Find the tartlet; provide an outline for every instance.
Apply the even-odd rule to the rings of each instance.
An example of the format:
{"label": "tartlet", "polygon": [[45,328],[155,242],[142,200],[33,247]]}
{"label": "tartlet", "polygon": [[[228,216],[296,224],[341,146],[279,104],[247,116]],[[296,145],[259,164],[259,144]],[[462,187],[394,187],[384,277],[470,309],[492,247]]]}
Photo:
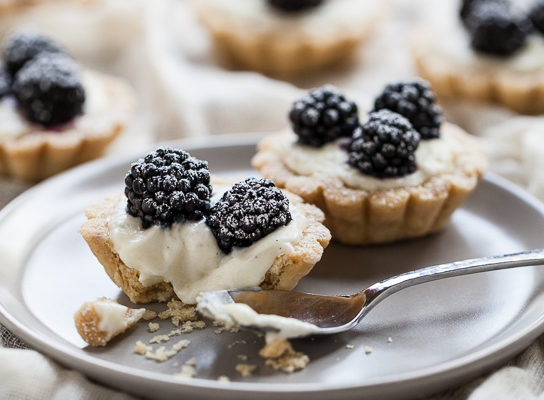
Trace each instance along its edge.
{"label": "tartlet", "polygon": [[[33,58],[23,62],[15,69],[7,56],[5,75],[10,82],[11,87],[8,93],[0,96],[0,113],[4,122],[0,130],[0,174],[34,182],[38,181],[79,164],[99,157],[110,143],[120,134],[131,118],[135,102],[135,96],[129,85],[120,79],[79,67],[65,54],[60,51],[53,53],[49,48],[45,50],[35,49]],[[54,75],[53,79],[62,74],[75,74],[63,82],[61,78],[53,84],[59,84],[58,92],[62,93],[64,82],[74,82],[74,91],[61,96],[52,92],[51,97],[60,105],[54,105],[45,111],[36,111],[31,98],[23,98],[31,87],[31,79],[36,79],[36,73],[43,73],[43,79],[49,79],[48,73]],[[18,40],[24,44],[30,43],[25,51],[36,43],[40,46],[58,46],[48,39],[33,33],[23,32],[12,35],[12,43]],[[69,102],[74,96],[79,102],[72,111]],[[44,94],[40,93],[39,103],[43,104],[49,101]],[[82,101],[80,92],[84,91],[84,97]],[[73,113],[66,117],[67,110]],[[20,78],[24,73],[26,79]]]}
{"label": "tartlet", "polygon": [[[172,279],[177,283],[178,291],[174,288],[172,283],[165,278],[169,274],[161,272],[150,281],[142,277],[140,270],[129,261],[127,265],[118,251],[123,248],[114,242],[117,229],[115,215],[125,212],[127,200],[120,194],[103,200],[88,208],[86,212],[88,220],[80,227],[80,232],[94,254],[112,280],[116,283],[134,303],[147,303],[155,301],[166,301],[177,296],[186,303],[196,303],[196,292],[191,287],[192,283],[183,282],[184,277]],[[265,268],[259,282],[253,282],[252,285],[268,289],[292,289],[302,277],[306,275],[319,260],[330,239],[330,233],[322,224],[324,217],[322,212],[312,205],[303,203],[299,197],[286,192],[290,211],[295,208],[305,221],[304,225],[300,225],[303,231],[296,234],[296,242],[271,253],[273,257],[269,265],[259,266]],[[281,236],[272,236],[281,231],[282,226],[278,226],[275,230],[252,242],[243,244],[237,243],[229,250],[212,243],[205,238],[196,241],[206,243],[198,255],[198,265],[184,265],[188,274],[203,274],[195,281],[198,289],[216,270],[198,272],[205,269],[206,252],[212,253],[221,251],[220,260],[235,260],[240,253],[257,265],[261,253],[251,253],[253,247],[269,237],[276,242],[281,242]],[[158,227],[151,224],[146,228],[136,217],[128,216],[129,221],[136,224],[137,234],[145,234],[146,229],[156,229],[154,235],[161,231],[170,236],[170,231],[188,224],[198,224],[200,220],[211,226],[211,212],[203,208],[205,216],[199,216],[198,222],[191,222],[190,217],[183,222],[172,222],[170,227]],[[232,186],[232,182],[214,178],[211,183],[214,187],[222,186],[227,188]],[[192,225],[188,228],[191,235],[198,236],[200,231]],[[201,291],[235,287],[225,287],[223,283],[208,290],[205,286]],[[163,246],[149,251],[163,252]],[[264,253],[268,247],[262,247],[263,253],[262,258],[266,260]],[[157,272],[159,267],[152,266]],[[292,229],[299,229],[297,224]],[[238,249],[237,245],[246,246]],[[288,222],[284,227],[290,227]]]}
{"label": "tartlet", "polygon": [[[419,74],[431,82],[438,96],[445,99],[457,99],[462,98],[503,105],[517,112],[527,114],[538,114],[544,111],[544,37],[536,28],[530,32],[522,18],[518,30],[513,32],[506,31],[504,39],[495,34],[480,39],[475,29],[487,22],[493,22],[493,16],[487,16],[492,12],[484,9],[476,20],[467,13],[464,21],[452,15],[440,23],[432,24],[423,28],[415,35],[412,46],[412,51]],[[505,49],[498,48],[494,41],[498,43],[508,43],[512,37],[519,35],[519,46]],[[502,5],[484,4],[483,7],[506,7]],[[480,48],[475,49],[473,44],[477,38]],[[489,42],[488,51],[485,45],[484,41]],[[477,3],[485,3],[485,0]]]}
{"label": "tartlet", "polygon": [[[352,137],[341,137],[313,147],[300,141],[307,141],[306,136],[298,136],[290,129],[263,139],[252,162],[262,175],[274,181],[279,187],[287,189],[320,208],[326,215],[325,224],[331,231],[334,240],[348,244],[368,244],[389,242],[426,235],[444,229],[451,215],[474,190],[486,167],[486,160],[475,139],[458,127],[448,123],[438,125],[439,129],[428,130],[426,137],[415,154],[415,160],[407,160],[408,172],[398,178],[387,176],[383,169],[381,177],[366,175],[347,163],[351,154],[346,149],[353,146],[355,139],[362,140],[360,134],[373,119],[403,118],[399,115],[393,117],[383,110],[370,114],[369,122],[360,127],[353,128]],[[420,159],[423,154],[441,154],[437,161],[430,156]],[[448,150],[449,144],[455,145],[455,150]],[[439,134],[441,138],[428,136]],[[426,127],[419,127],[422,133]]]}
{"label": "tartlet", "polygon": [[[199,0],[193,2],[201,22],[210,31],[217,49],[234,66],[257,71],[276,76],[289,76],[320,69],[336,64],[350,58],[359,46],[367,40],[379,22],[384,11],[383,1],[336,0],[283,2],[279,1],[255,0],[222,1],[218,0]],[[281,9],[292,3],[305,3],[309,5],[292,10]]]}

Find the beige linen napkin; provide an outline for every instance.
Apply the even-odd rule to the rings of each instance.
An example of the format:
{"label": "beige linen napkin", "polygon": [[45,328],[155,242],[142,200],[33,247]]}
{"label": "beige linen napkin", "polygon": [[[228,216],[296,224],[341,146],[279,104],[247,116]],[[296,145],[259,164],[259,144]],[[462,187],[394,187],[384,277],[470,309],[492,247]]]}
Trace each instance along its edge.
{"label": "beige linen napkin", "polygon": [[[302,93],[298,87],[309,87],[331,82],[346,90],[350,96],[366,105],[386,82],[415,75],[409,52],[410,32],[415,25],[440,12],[455,12],[456,0],[390,0],[391,12],[372,40],[360,53],[357,61],[351,66],[317,76],[306,77],[290,84],[249,72],[237,72],[224,69],[215,58],[208,34],[202,29],[184,0],[95,0],[85,7],[76,2],[58,0],[52,5],[43,0],[43,5],[0,20],[0,36],[17,25],[37,28],[58,39],[83,63],[129,79],[139,93],[139,110],[131,127],[112,148],[110,153],[117,154],[141,149],[153,141],[185,137],[237,132],[272,131],[286,126],[286,112],[294,97]],[[498,107],[462,103],[444,104],[447,116],[474,134],[481,136],[491,161],[491,169],[521,185],[544,201],[544,117],[520,117]],[[6,330],[0,326],[0,399],[126,399],[130,398],[92,383],[77,372],[66,370],[34,350],[20,350],[24,345]],[[542,336],[520,355],[495,372],[456,389],[431,397],[435,400],[469,399],[473,400],[532,399],[544,400],[544,340]],[[0,184],[0,206],[27,186],[3,180]]]}

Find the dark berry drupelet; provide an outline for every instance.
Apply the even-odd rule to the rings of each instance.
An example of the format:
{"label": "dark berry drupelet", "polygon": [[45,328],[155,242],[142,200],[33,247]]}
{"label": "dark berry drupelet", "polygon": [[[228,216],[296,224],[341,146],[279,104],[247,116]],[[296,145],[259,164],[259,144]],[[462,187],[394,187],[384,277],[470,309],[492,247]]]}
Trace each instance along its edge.
{"label": "dark berry drupelet", "polygon": [[170,227],[174,222],[194,221],[202,219],[209,212],[212,189],[210,182],[210,176],[207,162],[196,159],[183,150],[161,147],[134,163],[125,178],[125,194],[128,200],[127,205],[127,211],[130,215],[140,218],[144,229],[157,225],[166,228]]}
{"label": "dark berry drupelet", "polygon": [[1,99],[5,96],[10,93],[11,89],[11,85],[10,78],[7,72],[1,67],[0,68],[0,99]]}
{"label": "dark berry drupelet", "polygon": [[268,179],[250,178],[236,184],[222,196],[220,200],[213,206],[207,219],[207,223],[214,235],[221,250],[228,255],[234,247],[247,247],[280,227],[288,224],[292,219],[289,209],[289,201],[281,191]]}
{"label": "dark berry drupelet", "polygon": [[50,39],[48,38],[33,32],[19,32],[13,34],[6,39],[4,50],[4,58],[8,72],[9,72],[13,78],[17,72],[29,61],[33,59],[38,55],[45,52],[52,53],[64,53],[64,49]]}
{"label": "dark berry drupelet", "polygon": [[296,12],[301,11],[319,6],[324,0],[268,0],[269,4],[273,7],[282,11],[287,12]]}
{"label": "dark berry drupelet", "polygon": [[535,29],[540,32],[544,34],[544,0],[540,0],[535,2],[535,3],[530,10],[529,17]]}
{"label": "dark berry drupelet", "polygon": [[26,64],[16,75],[13,83],[12,90],[18,101],[19,108],[29,121],[48,127],[58,126],[70,121],[82,113],[85,100],[85,91],[80,80],[79,68],[73,60],[64,55],[43,53]]}
{"label": "dark berry drupelet", "polygon": [[510,8],[493,2],[484,2],[475,4],[467,20],[467,24],[471,37],[471,45],[473,49],[491,55],[502,57],[507,57],[519,50],[525,43],[528,35],[532,29],[532,25],[527,17],[518,13]]}
{"label": "dark berry drupelet", "polygon": [[342,137],[350,137],[355,127],[359,124],[357,107],[354,102],[348,100],[331,85],[327,85],[320,88],[312,90],[309,94],[295,101],[289,113],[289,117],[294,131],[298,136],[298,143],[318,147]]}
{"label": "dark berry drupelet", "polygon": [[400,82],[387,85],[381,94],[375,99],[374,110],[388,109],[402,115],[409,120],[412,125],[420,134],[422,139],[431,139],[439,137],[442,120],[442,112],[440,108],[436,103],[436,97],[427,81],[419,80],[408,82]]}
{"label": "dark berry drupelet", "polygon": [[364,174],[370,175],[379,178],[391,178],[404,176],[414,172],[416,168],[415,151],[420,143],[420,135],[412,126],[408,120],[399,114],[386,109],[369,113],[369,120],[355,130],[349,149],[348,163]]}
{"label": "dark berry drupelet", "polygon": [[463,22],[466,26],[468,18],[474,7],[477,4],[485,2],[491,2],[507,7],[511,6],[508,0],[461,0],[461,6],[459,12],[460,17]]}

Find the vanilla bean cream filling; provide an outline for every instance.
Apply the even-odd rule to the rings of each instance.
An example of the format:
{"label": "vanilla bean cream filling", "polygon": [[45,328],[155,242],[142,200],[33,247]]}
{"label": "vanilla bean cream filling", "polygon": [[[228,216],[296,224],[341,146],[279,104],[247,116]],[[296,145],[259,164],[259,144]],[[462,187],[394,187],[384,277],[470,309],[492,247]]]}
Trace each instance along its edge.
{"label": "vanilla bean cream filling", "polygon": [[[257,287],[264,279],[267,271],[278,256],[291,252],[294,244],[300,240],[309,221],[295,206],[290,205],[292,220],[288,225],[281,227],[248,247],[235,249],[228,255],[221,251],[211,231],[203,220],[195,222],[175,223],[167,229],[156,226],[143,230],[139,219],[126,213],[126,199],[120,201],[116,213],[108,220],[114,249],[126,265],[139,271],[140,275],[139,280],[145,287],[163,281],[171,282],[177,296],[186,304],[195,304],[197,295],[201,292],[225,289]],[[227,188],[215,186],[212,203],[216,202]]]}
{"label": "vanilla bean cream filling", "polygon": [[440,138],[421,141],[415,154],[418,169],[412,174],[397,178],[380,179],[364,174],[348,164],[348,153],[340,144],[341,140],[329,143],[319,148],[296,144],[297,136],[289,130],[277,136],[277,140],[272,141],[272,148],[285,164],[289,170],[298,175],[331,177],[340,179],[347,186],[355,189],[370,190],[378,190],[420,185],[431,176],[451,171],[455,164],[455,159],[464,151],[463,146],[458,138],[462,133],[461,129],[451,124],[443,124]]}
{"label": "vanilla bean cream filling", "polygon": [[[6,96],[0,100],[0,139],[16,138],[25,134],[37,131],[45,131],[46,129],[39,125],[33,124],[24,118],[24,116],[18,111],[15,99],[11,96]],[[82,115],[75,118],[73,123],[77,123],[79,118],[100,114],[108,110],[110,106],[104,85],[97,77],[89,73],[83,73],[82,83],[85,90],[86,99],[85,101]],[[50,133],[55,134],[54,130]]]}
{"label": "vanilla bean cream filling", "polygon": [[237,0],[233,1],[217,0],[197,0],[203,2],[208,8],[213,7],[213,11],[220,15],[223,20],[228,21],[229,26],[237,26],[241,29],[250,29],[250,31],[263,33],[270,32],[277,34],[294,35],[298,34],[321,37],[326,41],[334,40],[330,34],[356,34],[367,31],[368,24],[372,23],[383,7],[382,0],[325,0],[318,6],[298,12],[283,12],[269,5],[266,0]]}
{"label": "vanilla bean cream filling", "polygon": [[131,309],[116,302],[106,299],[101,299],[93,303],[93,307],[99,318],[98,330],[107,333],[105,340],[108,341],[119,333],[124,331],[127,327],[142,318],[142,317],[145,312],[145,308],[137,309]]}
{"label": "vanilla bean cream filling", "polygon": [[544,71],[544,35],[537,33],[533,33],[529,35],[524,46],[509,57],[494,57],[474,50],[471,46],[471,40],[470,36],[459,20],[452,21],[450,16],[444,19],[441,24],[436,24],[431,31],[425,33],[425,41],[427,41],[427,48],[429,57],[432,55],[440,57],[452,65],[476,66],[492,71],[498,68],[519,72],[537,72]]}

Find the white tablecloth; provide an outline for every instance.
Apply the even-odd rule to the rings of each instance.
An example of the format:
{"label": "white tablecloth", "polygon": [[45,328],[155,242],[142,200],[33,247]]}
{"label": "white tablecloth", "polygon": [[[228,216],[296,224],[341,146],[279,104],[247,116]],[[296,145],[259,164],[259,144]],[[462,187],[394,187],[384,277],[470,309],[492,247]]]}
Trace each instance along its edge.
{"label": "white tablecloth", "polygon": [[[230,71],[223,68],[215,58],[209,38],[183,0],[97,0],[84,7],[77,2],[58,1],[51,5],[43,5],[0,19],[0,36],[15,26],[33,26],[58,39],[83,63],[130,80],[139,94],[139,112],[130,128],[109,151],[117,154],[141,148],[154,141],[183,137],[238,132],[270,131],[282,128],[286,123],[287,108],[303,87],[317,86],[329,81],[347,91],[350,96],[365,104],[389,81],[415,76],[408,45],[411,29],[433,13],[455,8],[455,0],[391,0],[390,14],[367,46],[362,48],[354,65],[289,83],[267,78],[255,73]],[[544,118],[519,116],[499,108],[464,102],[444,105],[447,117],[483,139],[491,162],[491,169],[519,184],[544,201]],[[128,395],[118,394],[88,381],[79,373],[64,369],[36,351],[20,348],[25,346],[0,326],[0,399],[129,399]],[[520,355],[498,370],[459,388],[437,395],[433,399],[499,400],[504,399],[544,399],[544,337],[540,337]],[[18,183],[1,181],[0,206],[27,186]]]}

